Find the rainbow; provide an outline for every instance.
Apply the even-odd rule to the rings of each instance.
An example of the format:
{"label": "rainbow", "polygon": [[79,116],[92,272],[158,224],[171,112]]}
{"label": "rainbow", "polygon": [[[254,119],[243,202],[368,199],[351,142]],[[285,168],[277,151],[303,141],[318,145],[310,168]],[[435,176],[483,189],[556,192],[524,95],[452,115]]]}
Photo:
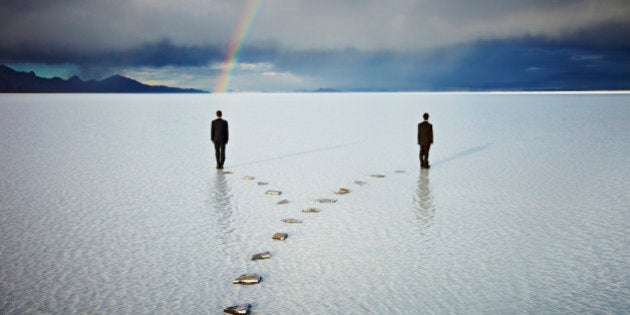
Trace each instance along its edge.
{"label": "rainbow", "polygon": [[214,93],[222,93],[227,91],[228,89],[232,74],[234,68],[238,62],[239,55],[243,45],[249,34],[250,29],[264,0],[250,0],[242,18],[241,19],[234,37],[232,39],[229,46],[228,54],[223,66],[222,72],[218,79],[214,89]]}

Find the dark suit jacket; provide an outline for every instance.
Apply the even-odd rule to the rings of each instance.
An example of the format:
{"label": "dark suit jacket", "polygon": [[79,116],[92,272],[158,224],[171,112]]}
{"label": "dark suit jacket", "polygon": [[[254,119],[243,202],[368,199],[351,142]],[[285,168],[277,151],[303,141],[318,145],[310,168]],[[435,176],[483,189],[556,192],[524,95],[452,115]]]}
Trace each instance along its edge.
{"label": "dark suit jacket", "polygon": [[222,118],[218,118],[212,121],[211,130],[211,138],[212,142],[224,144],[228,142],[229,138],[228,126],[228,122]]}
{"label": "dark suit jacket", "polygon": [[418,144],[424,146],[429,145],[433,143],[433,136],[432,125],[427,121],[423,121],[422,123],[418,124]]}

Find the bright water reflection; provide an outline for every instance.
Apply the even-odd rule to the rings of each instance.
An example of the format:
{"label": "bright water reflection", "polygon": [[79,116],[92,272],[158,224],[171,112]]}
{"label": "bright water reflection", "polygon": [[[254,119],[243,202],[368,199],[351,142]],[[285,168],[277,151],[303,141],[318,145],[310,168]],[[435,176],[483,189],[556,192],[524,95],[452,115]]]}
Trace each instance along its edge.
{"label": "bright water reflection", "polygon": [[413,198],[415,213],[419,223],[426,229],[430,227],[435,215],[435,209],[433,201],[434,197],[432,191],[429,174],[430,171],[426,169],[422,169],[418,177],[416,193]]}
{"label": "bright water reflection", "polygon": [[209,197],[206,204],[209,209],[212,209],[211,215],[217,220],[217,225],[222,233],[220,234],[227,236],[235,230],[234,223],[234,212],[232,200],[233,196],[226,175],[219,170],[213,180],[214,184],[210,188],[210,199]]}
{"label": "bright water reflection", "polygon": [[[514,313],[623,313],[630,309],[629,231],[630,133],[629,95],[341,94],[118,95],[0,95],[0,313],[220,313],[225,306],[251,301],[257,314]],[[226,167],[233,175],[215,171],[208,130],[217,108],[222,110],[231,127]],[[431,150],[432,169],[419,171],[415,129],[424,111],[431,113],[436,142]],[[231,279],[246,272],[258,272],[265,278],[259,286],[232,286]],[[271,250],[273,259],[251,262],[251,254]],[[285,242],[270,240],[274,232],[289,232]],[[293,217],[305,220],[303,224],[287,225],[280,220]],[[315,203],[316,198],[336,198],[338,203],[323,205]],[[320,214],[304,214],[299,210],[309,207],[321,207]],[[332,194],[340,187],[350,187],[351,193],[342,196]],[[281,189],[282,196],[265,196],[265,189]],[[288,205],[276,205],[280,199],[291,200]],[[256,186],[257,180],[269,182],[269,186]],[[246,175],[257,177],[255,181],[241,180]]]}

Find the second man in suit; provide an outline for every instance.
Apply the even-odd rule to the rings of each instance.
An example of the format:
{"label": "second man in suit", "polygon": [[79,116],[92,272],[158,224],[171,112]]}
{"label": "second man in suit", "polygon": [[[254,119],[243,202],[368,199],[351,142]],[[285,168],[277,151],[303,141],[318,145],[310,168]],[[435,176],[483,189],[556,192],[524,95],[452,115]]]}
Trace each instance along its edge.
{"label": "second man in suit", "polygon": [[215,154],[217,166],[215,167],[218,169],[222,169],[225,161],[225,149],[229,139],[228,122],[222,119],[222,113],[220,110],[216,112],[216,119],[212,121],[211,128],[211,139],[214,144],[215,150]]}
{"label": "second man in suit", "polygon": [[429,161],[429,151],[430,147],[433,142],[433,134],[432,125],[428,121],[429,117],[429,113],[424,113],[423,117],[424,121],[418,124],[418,143],[420,146],[420,156],[421,168],[430,168]]}

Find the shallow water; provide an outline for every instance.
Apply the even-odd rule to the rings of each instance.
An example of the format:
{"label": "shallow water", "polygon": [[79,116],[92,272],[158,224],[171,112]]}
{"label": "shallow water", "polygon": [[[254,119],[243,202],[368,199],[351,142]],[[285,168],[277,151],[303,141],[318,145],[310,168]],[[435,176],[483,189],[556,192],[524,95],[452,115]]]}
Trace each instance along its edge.
{"label": "shallow water", "polygon": [[[465,94],[236,94],[210,95],[4,95],[0,95],[0,271],[0,313],[220,313],[224,307],[249,302],[254,314],[510,313],[519,312],[547,313],[626,312],[630,307],[630,245],[625,234],[629,231],[630,179],[630,95]],[[215,171],[208,126],[218,108],[231,124],[226,166],[231,175]],[[435,132],[431,170],[419,171],[416,126],[425,110],[430,113]],[[252,271],[264,277],[259,285],[235,286],[231,280]],[[270,250],[271,260],[250,261],[252,254]],[[275,232],[288,232],[287,241],[275,241],[270,238]],[[348,195],[333,194],[340,186],[352,190]],[[285,218],[302,219],[302,224],[283,224]],[[337,199],[333,204],[317,204],[319,198]],[[322,210],[318,213],[300,212],[309,206]],[[281,196],[265,195],[266,190],[281,190]],[[276,205],[285,198],[289,204]]]}

